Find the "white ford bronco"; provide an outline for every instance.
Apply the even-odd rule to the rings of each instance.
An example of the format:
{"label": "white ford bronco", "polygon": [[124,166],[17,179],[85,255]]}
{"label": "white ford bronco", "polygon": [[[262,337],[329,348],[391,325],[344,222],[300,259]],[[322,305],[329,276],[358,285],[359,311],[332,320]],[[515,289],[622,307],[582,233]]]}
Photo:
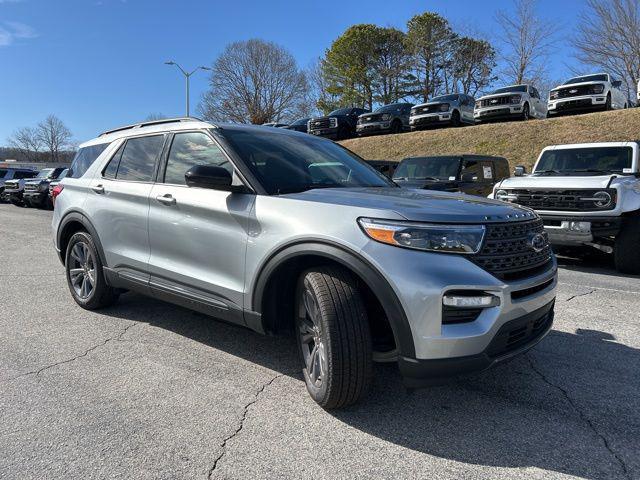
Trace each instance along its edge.
{"label": "white ford bronco", "polygon": [[541,216],[551,244],[563,247],[590,246],[614,255],[616,269],[624,273],[640,274],[640,142],[610,142],[549,146],[542,151],[530,175],[524,175],[524,167],[516,167],[515,177],[505,179],[495,186],[491,197],[531,208]]}

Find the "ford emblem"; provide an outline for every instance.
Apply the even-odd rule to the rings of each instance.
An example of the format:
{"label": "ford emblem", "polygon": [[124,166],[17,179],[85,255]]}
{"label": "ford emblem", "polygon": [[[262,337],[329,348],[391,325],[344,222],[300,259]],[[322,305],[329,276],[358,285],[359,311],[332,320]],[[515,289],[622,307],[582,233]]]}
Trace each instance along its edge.
{"label": "ford emblem", "polygon": [[529,243],[532,249],[536,252],[541,252],[547,245],[548,241],[546,231],[541,233],[536,233],[531,235],[529,239]]}

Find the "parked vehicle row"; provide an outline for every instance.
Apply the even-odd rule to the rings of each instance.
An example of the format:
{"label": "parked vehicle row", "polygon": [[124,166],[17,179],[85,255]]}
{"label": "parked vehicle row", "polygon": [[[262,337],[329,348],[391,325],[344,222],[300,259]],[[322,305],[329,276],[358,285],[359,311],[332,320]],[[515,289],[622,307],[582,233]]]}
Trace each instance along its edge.
{"label": "parked vehicle row", "polygon": [[0,175],[4,173],[5,177],[2,180],[2,186],[0,190],[0,200],[11,203],[17,206],[23,206],[41,208],[53,208],[53,189],[49,186],[55,182],[59,182],[66,176],[68,169],[61,167],[55,168],[45,168],[38,172],[30,169],[0,169]]}
{"label": "parked vehicle row", "polygon": [[[373,361],[396,362],[407,386],[413,388],[462,373],[483,370],[528,350],[548,333],[553,321],[558,269],[544,232],[542,220],[529,208],[481,197],[449,192],[401,188],[356,155],[328,140],[290,130],[241,125],[220,125],[189,119],[144,123],[116,129],[82,144],[55,203],[53,218],[54,243],[65,268],[70,295],[81,307],[92,310],[113,304],[124,290],[133,290],[194,309],[262,333],[294,332],[298,344],[304,379],[310,396],[324,408],[339,408],[362,399],[371,381]],[[442,161],[445,182],[494,181],[504,175],[502,158],[463,156]],[[403,168],[417,170],[419,162],[407,162]],[[391,167],[380,161],[379,169]]]}
{"label": "parked vehicle row", "polygon": [[492,121],[542,119],[557,115],[599,110],[624,109],[632,105],[620,89],[622,83],[606,73],[571,78],[563,84],[551,90],[547,99],[543,99],[536,86],[528,84],[513,85],[499,88],[477,99],[469,95],[456,93],[434,97],[427,102],[416,105],[401,103],[385,105],[372,112],[359,108],[346,108],[335,110],[326,116],[303,119],[295,123],[297,131],[305,131],[302,122],[307,119],[307,133],[338,140],[365,135],[394,133],[446,126],[472,125]]}

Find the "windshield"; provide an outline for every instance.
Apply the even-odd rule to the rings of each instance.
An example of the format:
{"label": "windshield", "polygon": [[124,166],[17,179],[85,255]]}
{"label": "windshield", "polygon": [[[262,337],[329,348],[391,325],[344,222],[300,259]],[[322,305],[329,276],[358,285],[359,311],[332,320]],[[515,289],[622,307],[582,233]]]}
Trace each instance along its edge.
{"label": "windshield", "polygon": [[458,96],[457,94],[454,94],[450,95],[445,95],[436,97],[430,100],[430,102],[439,102],[456,101],[458,100]]}
{"label": "windshield", "polygon": [[382,106],[375,110],[374,113],[382,113],[395,112],[399,110],[404,104],[392,104],[388,105]]}
{"label": "windshield", "polygon": [[222,133],[269,194],[280,194],[298,192],[318,188],[371,187],[391,187],[395,185],[353,153],[331,141],[310,136],[300,136],[291,134],[286,130],[278,132],[262,132],[239,129],[227,129]]}
{"label": "windshield", "polygon": [[290,125],[305,125],[308,123],[309,119],[310,118],[303,118],[297,120],[293,123]]}
{"label": "windshield", "polygon": [[42,169],[35,178],[48,178],[50,175],[54,170],[55,169]]}
{"label": "windshield", "polygon": [[418,180],[422,179],[453,180],[457,178],[460,165],[460,158],[456,157],[418,157],[414,158],[408,158],[401,161],[393,176],[393,180]]}
{"label": "windshield", "polygon": [[607,74],[598,74],[596,75],[590,75],[572,78],[566,81],[563,85],[595,81],[607,81]]}
{"label": "windshield", "polygon": [[527,91],[527,86],[525,85],[516,85],[518,86],[514,86],[506,87],[494,90],[491,94],[498,94],[515,92],[518,93],[526,93]]}
{"label": "windshield", "polygon": [[338,109],[333,111],[329,113],[329,116],[338,115],[348,115],[353,110],[350,108],[341,108],[343,109]]}
{"label": "windshield", "polygon": [[592,148],[584,148],[549,150],[544,152],[533,174],[538,175],[590,175],[620,173],[625,173],[623,169],[632,169],[632,147],[594,147]]}

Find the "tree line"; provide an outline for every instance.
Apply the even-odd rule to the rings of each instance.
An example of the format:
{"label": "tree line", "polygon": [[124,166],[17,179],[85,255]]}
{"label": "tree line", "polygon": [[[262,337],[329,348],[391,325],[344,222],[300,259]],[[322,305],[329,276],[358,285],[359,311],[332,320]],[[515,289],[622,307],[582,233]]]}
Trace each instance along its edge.
{"label": "tree line", "polygon": [[23,127],[16,130],[8,139],[9,148],[3,148],[2,157],[28,162],[68,162],[72,159],[75,148],[72,142],[72,135],[65,123],[52,113],[34,127]]}
{"label": "tree line", "polygon": [[289,121],[318,112],[326,113],[338,107],[356,106],[366,108],[400,101],[421,102],[440,94],[463,93],[478,96],[497,84],[533,83],[543,92],[561,80],[548,78],[548,58],[556,49],[569,47],[566,57],[572,56],[579,62],[581,70],[568,72],[567,76],[594,69],[607,71],[623,79],[630,97],[640,76],[640,0],[587,0],[574,33],[567,39],[558,39],[554,21],[538,15],[536,0],[513,0],[512,9],[495,13],[497,29],[490,39],[456,32],[448,20],[437,13],[425,12],[409,19],[404,30],[370,24],[353,25],[336,39],[317,62],[305,69],[299,67],[290,52],[275,43],[257,39],[231,43],[213,63],[209,89],[200,101],[199,112],[206,120],[261,124],[272,121]]}

